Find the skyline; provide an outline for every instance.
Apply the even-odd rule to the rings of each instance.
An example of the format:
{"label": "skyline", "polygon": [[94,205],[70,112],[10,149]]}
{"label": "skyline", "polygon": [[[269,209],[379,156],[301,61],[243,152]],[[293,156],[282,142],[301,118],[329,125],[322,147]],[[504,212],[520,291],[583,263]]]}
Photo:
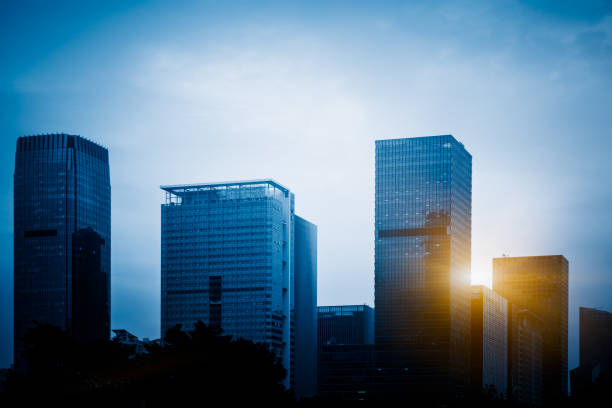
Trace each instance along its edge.
{"label": "skyline", "polygon": [[[375,11],[363,3],[350,8],[339,1],[322,9],[298,3],[281,6],[272,2],[260,7],[241,4],[230,7],[191,4],[171,9],[163,4],[122,6],[118,3],[86,9],[52,8],[31,15],[7,10],[2,40],[13,42],[2,68],[2,165],[0,176],[3,208],[1,248],[2,326],[10,328],[12,317],[12,180],[16,138],[22,135],[57,131],[79,134],[109,148],[112,191],[112,328],[126,328],[141,337],[155,337],[159,330],[159,285],[160,185],[271,177],[296,192],[296,212],[306,214],[319,228],[319,304],[373,304],[374,140],[451,133],[461,141],[474,156],[472,282],[491,286],[491,259],[504,253],[514,256],[563,254],[570,260],[570,369],[577,365],[578,306],[612,308],[608,293],[612,284],[606,252],[611,246],[612,217],[606,211],[612,199],[605,175],[612,171],[608,156],[609,121],[612,20],[610,7],[592,5],[589,12],[572,14],[511,1],[495,9],[480,3],[472,7],[386,4]],[[3,329],[0,366],[8,366],[7,335]],[[54,18],[68,24],[53,28]]]}

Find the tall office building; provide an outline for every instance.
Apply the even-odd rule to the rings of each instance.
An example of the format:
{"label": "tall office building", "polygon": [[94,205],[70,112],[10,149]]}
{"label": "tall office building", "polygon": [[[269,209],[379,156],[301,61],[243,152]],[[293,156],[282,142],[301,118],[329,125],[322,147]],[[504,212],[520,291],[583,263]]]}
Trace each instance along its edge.
{"label": "tall office building", "polygon": [[54,325],[69,331],[81,342],[108,340],[110,333],[110,197],[111,199],[108,153],[106,149],[82,137],[62,134],[21,137],[17,141],[14,180],[14,330],[15,366],[20,370],[24,368],[24,336],[35,321]]}
{"label": "tall office building", "polygon": [[[316,288],[316,226],[294,215],[294,195],[285,187],[271,180],[257,180],[240,182],[163,186],[167,198],[161,207],[161,322],[162,338],[168,329],[178,324],[189,330],[199,320],[216,327],[233,336],[267,344],[281,358],[288,375],[286,385],[294,378],[298,380],[305,373],[316,373],[316,360],[309,360],[314,367],[301,367],[304,361],[291,351],[293,345],[306,356],[316,351]],[[298,374],[297,379],[291,371],[292,365]],[[294,282],[300,283],[297,289]]]}
{"label": "tall office building", "polygon": [[422,393],[432,398],[451,399],[463,394],[469,389],[470,315],[471,212],[471,154],[451,135],[436,136],[376,141],[375,230],[375,339],[380,376],[376,381],[378,394],[397,399],[409,394]]}
{"label": "tall office building", "polygon": [[589,366],[593,367],[599,364],[601,372],[608,373],[612,373],[612,313],[602,310],[584,307],[580,307],[579,336],[579,361],[581,366]]}
{"label": "tall office building", "polygon": [[472,328],[471,339],[472,343],[471,352],[472,388],[477,392],[484,390],[495,393],[498,398],[507,398],[508,372],[508,340],[509,330],[508,301],[500,295],[483,285],[473,285],[472,289],[471,308],[471,324]]}
{"label": "tall office building", "polygon": [[579,359],[580,365],[570,372],[571,384],[571,394],[574,396],[579,395],[590,388],[595,381],[612,377],[612,350],[610,346],[612,343],[612,313],[602,310],[584,307],[580,307],[579,338],[579,346],[580,354]]}
{"label": "tall office building", "polygon": [[521,309],[526,309],[538,316],[542,321],[544,326],[543,337],[543,404],[548,404],[567,395],[568,370],[568,261],[564,256],[560,255],[552,256],[510,257],[493,258],[493,290],[499,293],[515,306]]}
{"label": "tall office building", "polygon": [[510,330],[508,338],[508,395],[513,399],[529,406],[540,407],[542,403],[543,379],[543,345],[544,323],[536,314],[508,302],[509,317],[508,326]]}
{"label": "tall office building", "polygon": [[318,341],[319,349],[327,345],[355,345],[374,344],[374,309],[367,305],[341,305],[337,306],[318,306]]}

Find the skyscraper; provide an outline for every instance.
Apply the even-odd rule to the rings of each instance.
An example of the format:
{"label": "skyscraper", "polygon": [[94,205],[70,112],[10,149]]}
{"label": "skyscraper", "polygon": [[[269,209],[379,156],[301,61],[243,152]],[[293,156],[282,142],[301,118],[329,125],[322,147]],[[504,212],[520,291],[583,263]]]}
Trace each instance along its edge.
{"label": "skyscraper", "polygon": [[471,321],[472,331],[471,335],[472,387],[477,393],[484,389],[490,392],[494,391],[499,398],[507,398],[508,372],[508,340],[509,330],[508,301],[500,295],[483,285],[473,285],[472,289],[471,308]]}
{"label": "skyscraper", "polygon": [[543,322],[543,401],[545,405],[567,395],[568,371],[568,260],[560,254],[551,256],[505,257],[493,259],[493,289],[519,309],[526,309],[538,316]]}
{"label": "skyscraper", "polygon": [[522,309],[508,301],[509,318],[508,355],[508,395],[517,401],[531,406],[538,407],[542,406],[543,376],[543,341],[544,325],[542,320],[535,314],[526,309]]}
{"label": "skyscraper", "polygon": [[469,383],[470,315],[471,212],[471,156],[460,142],[450,135],[376,141],[375,230],[375,338],[380,376],[377,381],[378,393],[396,399],[409,393],[424,393],[434,398],[447,399],[466,393]]}
{"label": "skyscraper", "polygon": [[[303,359],[292,361],[292,344],[308,356],[316,351],[316,288],[311,287],[316,284],[316,226],[294,215],[294,195],[285,187],[272,180],[257,180],[240,182],[161,186],[166,193],[166,201],[161,207],[161,320],[162,338],[169,328],[179,324],[189,330],[198,319],[209,325],[219,327],[225,334],[267,344],[280,357],[288,373],[286,386],[293,377],[291,366],[297,364],[295,372],[316,374],[316,361],[310,360],[314,368],[301,367]],[[291,329],[301,336],[297,343]],[[295,282],[301,282],[301,287],[295,288]]]}
{"label": "skyscraper", "polygon": [[612,342],[612,313],[602,310],[584,307],[580,307],[579,338],[579,359],[581,366],[592,366],[600,365],[600,371],[603,373],[612,373]]}
{"label": "skyscraper", "polygon": [[580,360],[580,365],[570,372],[571,384],[571,392],[572,396],[580,395],[586,391],[587,393],[594,382],[609,378],[612,374],[612,351],[610,347],[612,343],[612,313],[602,310],[584,307],[580,307],[580,335],[579,340]]}
{"label": "skyscraper", "polygon": [[81,342],[109,339],[110,331],[110,183],[108,153],[106,149],[82,137],[64,134],[21,137],[17,141],[14,180],[14,329],[15,364],[18,369],[23,369],[24,357],[24,336],[34,321],[55,325],[69,331]]}

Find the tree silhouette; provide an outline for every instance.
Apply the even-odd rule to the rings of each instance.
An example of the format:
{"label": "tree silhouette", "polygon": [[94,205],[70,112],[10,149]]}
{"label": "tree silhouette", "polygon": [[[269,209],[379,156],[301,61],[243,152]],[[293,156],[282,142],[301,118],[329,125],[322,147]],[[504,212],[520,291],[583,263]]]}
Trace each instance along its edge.
{"label": "tree silhouette", "polygon": [[166,334],[163,347],[157,344],[147,345],[147,353],[134,357],[134,348],[114,342],[79,344],[67,333],[56,327],[39,324],[29,332],[25,340],[27,355],[27,374],[10,373],[1,401],[2,406],[17,406],[61,404],[67,406],[110,407],[137,407],[212,406],[219,402],[225,405],[252,404],[271,406],[289,406],[294,404],[294,400],[281,383],[287,374],[279,360],[266,345],[222,335],[220,330],[198,322],[193,330],[185,331],[179,326],[171,328]]}

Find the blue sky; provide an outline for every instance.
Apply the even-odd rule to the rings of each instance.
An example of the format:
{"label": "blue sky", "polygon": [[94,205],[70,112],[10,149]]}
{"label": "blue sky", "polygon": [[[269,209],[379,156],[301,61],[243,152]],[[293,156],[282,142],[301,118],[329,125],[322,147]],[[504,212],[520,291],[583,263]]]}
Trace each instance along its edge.
{"label": "blue sky", "polygon": [[374,139],[451,133],[473,154],[473,282],[490,285],[491,258],[505,253],[512,255],[564,254],[570,261],[570,369],[578,363],[578,306],[601,307],[612,312],[611,212],[612,2],[581,2],[348,2],[85,2],[4,2],[0,6],[0,206],[0,367],[9,365],[12,330],[12,183],[16,137],[53,131],[79,134],[106,146],[110,151],[112,196],[112,328],[125,328],[143,337],[159,337],[159,261],[160,185],[272,177],[296,193],[296,212],[319,225],[319,304],[373,303],[373,249]]}

